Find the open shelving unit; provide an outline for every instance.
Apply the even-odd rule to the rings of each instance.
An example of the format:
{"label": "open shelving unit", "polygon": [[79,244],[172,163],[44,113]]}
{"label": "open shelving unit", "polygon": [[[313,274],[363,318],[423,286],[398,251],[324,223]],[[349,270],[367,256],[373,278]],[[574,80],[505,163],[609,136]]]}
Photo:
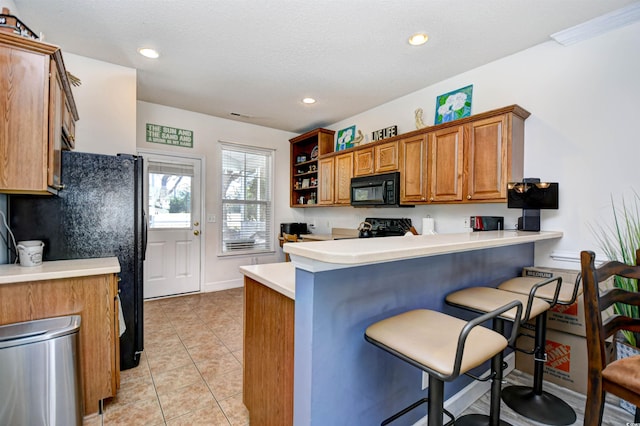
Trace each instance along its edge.
{"label": "open shelving unit", "polygon": [[318,170],[318,160],[319,156],[333,152],[334,135],[335,131],[319,128],[306,133],[290,140],[291,155],[290,184],[291,190],[290,207],[304,207],[317,206]]}

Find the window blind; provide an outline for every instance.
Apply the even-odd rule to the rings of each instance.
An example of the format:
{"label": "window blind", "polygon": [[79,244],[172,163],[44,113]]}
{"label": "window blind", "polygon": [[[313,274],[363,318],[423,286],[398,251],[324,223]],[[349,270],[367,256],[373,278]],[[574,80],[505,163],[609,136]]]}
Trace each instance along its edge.
{"label": "window blind", "polygon": [[273,205],[272,200],[273,176],[273,150],[269,150],[232,144],[221,143],[221,164],[222,230],[221,250],[223,254],[246,254],[273,251]]}

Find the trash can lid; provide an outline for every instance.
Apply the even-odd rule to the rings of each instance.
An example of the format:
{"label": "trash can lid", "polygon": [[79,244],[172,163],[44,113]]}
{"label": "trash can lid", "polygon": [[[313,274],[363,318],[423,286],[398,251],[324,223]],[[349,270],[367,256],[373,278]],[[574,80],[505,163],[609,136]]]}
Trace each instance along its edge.
{"label": "trash can lid", "polygon": [[15,346],[39,342],[78,332],[82,318],[78,315],[70,315],[72,316],[55,317],[17,323],[0,326],[0,349]]}

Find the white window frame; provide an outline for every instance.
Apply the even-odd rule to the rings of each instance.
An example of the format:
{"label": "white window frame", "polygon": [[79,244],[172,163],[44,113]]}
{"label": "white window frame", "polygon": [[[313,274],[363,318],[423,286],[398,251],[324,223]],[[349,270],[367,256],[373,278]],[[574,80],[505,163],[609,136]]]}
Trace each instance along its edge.
{"label": "white window frame", "polygon": [[[218,244],[218,257],[245,256],[252,256],[262,254],[271,254],[275,253],[274,228],[274,213],[275,149],[259,147],[222,141],[219,141],[219,176],[220,204],[218,209],[220,221]],[[226,201],[225,200],[222,186],[224,181],[223,151],[230,150],[259,155],[263,155],[267,158],[267,162],[270,173],[268,185],[269,200],[260,201],[248,201],[230,200],[228,203],[244,205],[254,205],[256,204],[265,205],[268,211],[266,225],[266,234],[268,238],[268,245],[264,248],[254,248],[231,250],[225,251],[224,232],[226,219],[224,214]]]}

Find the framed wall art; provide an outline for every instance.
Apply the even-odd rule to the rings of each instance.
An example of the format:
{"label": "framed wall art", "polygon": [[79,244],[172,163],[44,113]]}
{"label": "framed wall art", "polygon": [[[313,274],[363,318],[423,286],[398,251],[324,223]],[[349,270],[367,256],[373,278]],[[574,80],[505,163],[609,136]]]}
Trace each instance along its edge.
{"label": "framed wall art", "polygon": [[350,148],[354,146],[353,142],[356,134],[356,126],[354,125],[347,128],[338,131],[337,136],[336,143],[336,147],[335,152]]}
{"label": "framed wall art", "polygon": [[472,96],[473,84],[444,94],[438,96],[436,102],[436,110],[434,124],[439,124],[463,118],[471,115]]}

